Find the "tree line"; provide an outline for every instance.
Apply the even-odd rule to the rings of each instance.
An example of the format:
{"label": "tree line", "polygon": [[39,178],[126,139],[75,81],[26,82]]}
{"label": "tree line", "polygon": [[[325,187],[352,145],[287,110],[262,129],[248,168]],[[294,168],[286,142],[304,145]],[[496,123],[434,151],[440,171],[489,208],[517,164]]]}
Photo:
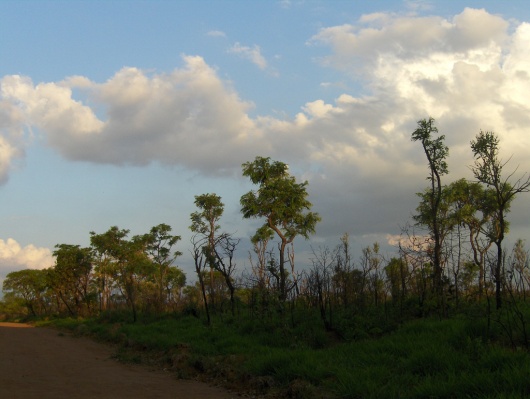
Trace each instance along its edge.
{"label": "tree line", "polygon": [[[163,224],[154,227],[146,234],[129,237],[129,231],[114,226],[104,233],[90,232],[90,247],[66,244],[57,245],[54,252],[55,264],[44,270],[23,270],[10,273],[4,281],[3,312],[17,312],[35,316],[90,316],[124,311],[135,322],[140,314],[188,313],[203,318],[208,325],[214,317],[238,317],[243,313],[259,321],[279,315],[287,316],[302,308],[317,315],[326,329],[344,337],[354,337],[370,331],[382,331],[389,325],[408,318],[434,314],[445,317],[467,306],[479,305],[488,310],[506,308],[518,310],[521,302],[526,300],[530,286],[529,257],[522,240],[518,240],[511,251],[504,249],[504,240],[509,230],[508,213],[516,196],[529,190],[530,178],[525,174],[520,177],[504,170],[508,162],[503,162],[499,154],[499,139],[494,132],[480,132],[471,142],[473,181],[462,179],[447,183],[442,180],[449,170],[447,162],[449,151],[432,118],[419,120],[411,139],[421,143],[428,165],[428,186],[418,194],[419,201],[412,223],[403,228],[402,237],[394,255],[389,258],[382,254],[378,242],[363,249],[357,258],[351,251],[348,234],[344,234],[336,246],[313,248],[309,266],[295,267],[294,241],[296,237],[310,238],[321,219],[308,199],[307,182],[298,182],[289,172],[287,164],[260,156],[242,165],[242,173],[257,187],[240,197],[241,212],[244,219],[260,219],[263,223],[250,238],[252,249],[248,254],[250,268],[238,270],[235,260],[240,239],[222,229],[220,222],[224,209],[221,196],[210,193],[195,196],[196,211],[190,215],[191,252],[197,278],[196,284],[186,285],[186,276],[176,264],[181,253],[175,249],[182,237],[173,234],[170,226]],[[363,318],[363,328],[359,328],[359,317]],[[525,319],[518,324],[526,329]]]}

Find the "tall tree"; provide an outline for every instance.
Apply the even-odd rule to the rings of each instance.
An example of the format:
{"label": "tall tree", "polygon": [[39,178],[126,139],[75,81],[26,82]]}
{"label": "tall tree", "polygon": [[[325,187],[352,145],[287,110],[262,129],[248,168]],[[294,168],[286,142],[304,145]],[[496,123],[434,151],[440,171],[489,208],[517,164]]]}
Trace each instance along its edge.
{"label": "tall tree", "polygon": [[98,254],[100,259],[105,259],[105,268],[112,276],[117,288],[121,293],[132,313],[133,317],[133,321],[137,321],[138,301],[138,295],[141,283],[145,276],[149,274],[153,265],[145,252],[146,244],[144,238],[139,236],[135,237],[131,240],[126,239],[130,230],[120,230],[117,226],[113,226],[106,232],[102,234],[97,234],[91,231],[91,245]]}
{"label": "tall tree", "polygon": [[216,263],[216,255],[215,250],[217,233],[220,228],[219,222],[224,210],[224,205],[219,195],[209,193],[195,196],[195,205],[199,210],[190,215],[191,223],[190,230],[203,239],[194,242],[194,245],[201,241],[201,250],[205,256],[205,260],[210,269],[210,282],[209,286],[210,292],[210,302],[213,309],[215,307],[213,290],[214,288],[213,280]]}
{"label": "tall tree", "polygon": [[94,293],[90,291],[92,279],[91,273],[92,271],[92,254],[90,248],[82,248],[78,245],[58,244],[53,254],[56,259],[55,266],[50,270],[49,279],[52,288],[66,307],[71,316],[76,316],[81,312],[83,307],[88,312],[90,309],[90,304]]}
{"label": "tall tree", "polygon": [[443,272],[442,250],[443,236],[442,232],[443,228],[443,220],[440,214],[442,199],[442,184],[441,177],[448,173],[448,166],[446,160],[449,153],[448,147],[444,143],[445,138],[444,134],[434,138],[433,135],[438,133],[438,129],[434,125],[434,120],[431,116],[428,120],[424,119],[418,121],[418,127],[412,134],[412,141],[420,141],[428,161],[429,173],[427,178],[430,182],[430,186],[427,193],[428,205],[427,213],[424,215],[428,220],[426,224],[429,230],[433,244],[432,257],[431,255],[434,277],[434,288],[437,294],[438,300],[443,298],[442,272]]}
{"label": "tall tree", "polygon": [[298,184],[295,178],[288,173],[288,164],[257,156],[254,161],[242,164],[243,176],[249,177],[252,183],[259,186],[258,191],[251,191],[243,195],[240,200],[242,213],[244,218],[264,218],[266,226],[273,230],[280,239],[279,250],[280,291],[279,297],[282,302],[287,298],[288,289],[287,284],[287,273],[285,269],[285,253],[287,245],[293,242],[296,236],[300,235],[308,239],[310,234],[314,234],[316,225],[321,219],[318,214],[310,211],[312,205],[307,198],[307,181]]}
{"label": "tall tree", "polygon": [[495,194],[495,228],[493,232],[493,240],[497,249],[497,256],[494,273],[495,280],[496,304],[497,309],[502,308],[502,273],[503,251],[502,245],[508,227],[506,219],[506,215],[509,211],[511,203],[517,194],[529,191],[530,183],[530,178],[526,173],[521,177],[512,182],[515,172],[508,173],[507,176],[503,176],[503,169],[507,162],[502,161],[499,155],[499,139],[495,133],[481,131],[471,143],[471,147],[475,160],[474,164],[471,168],[476,179],[480,182],[493,189]]}
{"label": "tall tree", "polygon": [[478,292],[479,297],[482,297],[485,279],[485,255],[493,243],[495,228],[494,218],[495,206],[495,192],[490,188],[485,188],[481,183],[475,182],[470,182],[465,179],[461,179],[453,182],[449,185],[450,198],[453,214],[452,216],[454,224],[461,224],[467,227],[469,235],[469,240],[473,255],[473,261],[479,271]]}
{"label": "tall tree", "polygon": [[[191,237],[192,248],[190,251],[194,261],[196,273],[198,278],[198,283],[200,287],[202,298],[207,319],[207,324],[210,325],[211,321],[209,303],[206,292],[205,272],[208,262],[204,249],[208,244],[204,237],[197,233],[196,233]],[[213,284],[213,272],[210,270],[210,288]]]}
{"label": "tall tree", "polygon": [[166,224],[161,224],[151,228],[150,232],[143,236],[146,252],[152,261],[156,270],[152,277],[154,281],[156,291],[155,306],[160,312],[169,300],[173,290],[172,289],[175,283],[185,285],[185,278],[181,270],[172,265],[176,258],[183,252],[171,250],[182,237],[171,235],[171,227]]}
{"label": "tall tree", "polygon": [[235,307],[235,288],[232,275],[235,269],[236,264],[234,260],[235,250],[240,240],[232,238],[231,234],[219,232],[220,228],[219,221],[224,211],[224,205],[221,200],[221,197],[215,194],[204,194],[195,197],[195,204],[200,210],[191,214],[192,225],[189,227],[192,231],[204,237],[204,242],[203,251],[210,268],[210,294],[212,307],[214,303],[213,299],[215,286],[213,283],[214,277],[214,270],[218,272],[223,277],[230,294],[231,311],[234,313]]}

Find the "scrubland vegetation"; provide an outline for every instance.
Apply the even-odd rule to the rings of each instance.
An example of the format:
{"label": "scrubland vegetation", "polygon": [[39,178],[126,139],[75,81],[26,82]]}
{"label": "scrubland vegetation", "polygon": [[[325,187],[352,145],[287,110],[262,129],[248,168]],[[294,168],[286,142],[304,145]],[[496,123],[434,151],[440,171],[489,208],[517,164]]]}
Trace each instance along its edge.
{"label": "scrubland vegetation", "polygon": [[3,284],[4,297],[0,311],[5,319],[34,320],[116,344],[118,359],[144,363],[167,369],[181,378],[204,378],[232,389],[269,397],[316,398],[520,398],[530,395],[530,359],[529,355],[530,285],[529,255],[523,240],[517,240],[513,248],[505,248],[510,206],[518,195],[529,191],[529,177],[504,171],[505,164],[499,157],[499,140],[492,132],[480,132],[472,143],[474,181],[459,180],[445,184],[447,149],[432,120],[420,120],[411,140],[420,142],[428,162],[428,187],[421,193],[413,225],[404,229],[402,239],[393,257],[386,258],[376,243],[353,255],[345,233],[335,247],[314,247],[310,265],[294,265],[293,243],[296,237],[310,238],[320,220],[307,197],[307,182],[299,183],[290,175],[286,164],[260,157],[243,165],[243,174],[258,188],[240,197],[243,218],[256,218],[264,222],[251,239],[250,269],[238,270],[234,260],[240,239],[223,231],[219,223],[225,205],[216,193],[195,196],[196,211],[190,215],[192,236],[191,250],[198,282],[187,285],[184,273],[176,266],[180,252],[174,250],[180,240],[166,224],[155,226],[146,234],[129,238],[128,231],[114,226],[104,233],[90,233],[90,248],[67,244],[56,245],[54,267],[42,270],[22,270],[10,273]]}

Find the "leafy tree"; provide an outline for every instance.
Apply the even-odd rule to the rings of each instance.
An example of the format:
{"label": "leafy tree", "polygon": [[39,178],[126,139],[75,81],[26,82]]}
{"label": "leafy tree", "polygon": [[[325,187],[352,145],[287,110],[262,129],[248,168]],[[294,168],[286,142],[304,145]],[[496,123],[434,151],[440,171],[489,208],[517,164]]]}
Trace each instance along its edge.
{"label": "leafy tree", "polygon": [[221,200],[221,197],[215,194],[204,194],[195,196],[195,204],[200,210],[191,214],[191,218],[192,224],[190,228],[192,232],[196,233],[204,238],[202,250],[210,267],[210,295],[212,306],[214,306],[214,293],[215,285],[213,284],[214,270],[222,275],[229,290],[232,314],[234,313],[235,297],[235,287],[233,283],[232,275],[235,269],[234,254],[239,240],[233,239],[230,234],[224,233],[219,233],[220,228],[219,221],[224,211],[224,205]]}
{"label": "leafy tree", "polygon": [[48,269],[41,270],[29,269],[17,271],[8,273],[3,283],[3,291],[6,297],[11,300],[15,298],[20,298],[31,315],[38,316],[46,313],[46,303],[45,294],[47,290],[47,277]]}
{"label": "leafy tree", "polygon": [[429,173],[427,179],[431,183],[427,192],[420,195],[427,205],[420,214],[422,224],[428,228],[433,242],[432,259],[434,275],[434,287],[439,300],[443,298],[442,271],[443,271],[442,248],[443,241],[444,219],[440,214],[442,202],[442,184],[441,177],[448,173],[448,166],[446,162],[449,152],[448,148],[444,143],[445,138],[444,134],[434,138],[433,135],[438,133],[438,129],[434,125],[434,120],[431,116],[428,120],[424,119],[418,121],[418,127],[412,134],[412,141],[420,141],[428,161]]}
{"label": "leafy tree", "polygon": [[481,184],[477,182],[470,182],[465,179],[460,179],[450,184],[449,188],[451,205],[453,209],[453,224],[461,224],[467,227],[469,234],[469,240],[473,255],[473,260],[478,269],[478,296],[482,296],[485,279],[485,255],[493,243],[494,231],[495,195],[494,190],[485,187]]}
{"label": "leafy tree", "polygon": [[[216,235],[220,228],[219,221],[224,211],[224,205],[219,195],[209,193],[195,196],[195,204],[200,211],[193,212],[190,216],[192,223],[189,229],[202,238],[194,242],[194,248],[197,243],[201,243],[200,249],[204,257],[204,261],[209,265],[210,271],[210,282],[209,286],[210,290],[209,294],[210,298],[211,306],[215,308],[214,294],[213,290],[214,286],[213,282],[216,259],[215,255]],[[196,270],[198,274],[203,272],[202,268],[197,269],[197,261],[196,264]],[[205,284],[201,283],[202,290],[206,288]],[[206,299],[205,297],[205,303],[206,309],[208,309]],[[199,276],[199,280],[204,278]]]}
{"label": "leafy tree", "polygon": [[287,245],[292,243],[298,234],[308,239],[310,234],[314,233],[316,225],[321,219],[318,214],[310,211],[312,205],[307,198],[307,182],[297,183],[294,177],[289,174],[288,167],[285,163],[258,156],[253,162],[243,163],[243,176],[249,177],[252,183],[259,186],[258,191],[251,191],[243,195],[240,200],[241,208],[244,218],[265,218],[264,225],[273,230],[280,239],[279,249],[280,299],[283,303],[287,297],[288,290],[287,283],[287,273],[285,267],[285,253]]}
{"label": "leafy tree", "polygon": [[474,164],[471,168],[476,179],[480,182],[493,189],[494,193],[495,213],[495,222],[492,237],[497,249],[497,257],[494,270],[496,306],[498,310],[502,305],[501,289],[502,285],[502,274],[503,250],[502,246],[508,227],[505,215],[509,212],[511,203],[517,194],[529,191],[530,183],[530,177],[524,175],[513,182],[509,181],[513,178],[515,172],[508,173],[506,177],[503,174],[503,169],[507,162],[503,162],[499,155],[499,139],[495,133],[481,131],[471,143],[471,147],[475,160]]}
{"label": "leafy tree", "polygon": [[91,301],[94,297],[94,292],[91,291],[92,254],[90,248],[82,248],[78,245],[58,244],[53,254],[56,258],[56,262],[54,267],[50,269],[49,276],[49,282],[53,290],[61,301],[65,306],[71,316],[76,316],[81,312],[83,306],[88,314],[90,309]]}
{"label": "leafy tree", "polygon": [[122,295],[131,311],[133,316],[133,321],[137,321],[138,301],[138,296],[142,281],[152,272],[153,264],[145,252],[146,245],[145,238],[140,236],[136,236],[131,240],[126,239],[130,230],[120,230],[117,226],[113,226],[106,232],[102,234],[97,234],[91,231],[91,244],[95,251],[99,254],[99,258],[105,261],[100,265],[105,267],[106,273],[110,273],[118,289]]}
{"label": "leafy tree", "polygon": [[161,224],[151,228],[150,232],[144,235],[141,240],[145,243],[145,250],[152,262],[155,269],[151,278],[155,287],[155,306],[160,312],[164,307],[174,294],[175,288],[178,292],[185,284],[186,279],[184,273],[176,267],[172,266],[177,257],[183,254],[179,251],[171,250],[182,237],[171,235],[171,227],[166,224]]}
{"label": "leafy tree", "polygon": [[167,305],[171,307],[175,310],[180,303],[182,297],[183,289],[186,284],[186,275],[180,268],[176,267],[169,267],[166,274],[165,279],[165,297]]}

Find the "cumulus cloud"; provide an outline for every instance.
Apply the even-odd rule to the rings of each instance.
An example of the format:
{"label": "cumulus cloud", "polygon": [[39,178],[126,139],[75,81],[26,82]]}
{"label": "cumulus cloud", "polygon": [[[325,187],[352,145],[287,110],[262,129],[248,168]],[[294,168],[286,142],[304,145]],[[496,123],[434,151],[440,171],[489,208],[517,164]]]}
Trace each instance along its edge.
{"label": "cumulus cloud", "polygon": [[3,280],[7,274],[13,271],[25,269],[43,269],[53,266],[54,260],[52,253],[48,248],[37,247],[31,244],[22,247],[17,241],[12,238],[8,238],[7,240],[0,239],[0,280]]}
{"label": "cumulus cloud", "polygon": [[[529,121],[530,105],[527,94],[530,90],[530,25],[526,23],[510,26],[509,22],[484,10],[467,9],[450,20],[435,16],[419,17],[379,13],[364,16],[354,24],[328,27],[319,31],[309,42],[329,47],[329,54],[321,60],[323,65],[345,72],[345,79],[362,79],[364,95],[346,92],[332,101],[313,99],[302,105],[298,114],[284,119],[263,115],[252,118],[248,115],[253,103],[243,100],[200,56],[184,56],[182,66],[169,73],[151,74],[134,67],[123,68],[105,82],[93,82],[84,77],[72,77],[60,82],[34,83],[27,77],[7,76],[2,79],[2,104],[7,104],[0,122],[11,127],[26,123],[44,132],[49,143],[68,159],[117,164],[143,165],[153,161],[186,167],[210,175],[221,173],[240,173],[240,164],[262,154],[288,162],[296,173],[310,180],[310,193],[317,209],[324,217],[317,233],[324,235],[359,232],[382,235],[383,240],[409,218],[417,200],[413,194],[425,185],[427,163],[420,146],[409,140],[418,119],[433,116],[450,149],[449,167],[452,178],[469,177],[472,158],[469,143],[480,130],[493,130],[499,134],[504,158],[524,170],[530,170],[526,148],[530,148],[530,137],[526,130]],[[251,48],[237,44],[232,50],[264,68],[268,65],[257,47]],[[11,152],[4,156],[8,163]]]}
{"label": "cumulus cloud", "polygon": [[[144,165],[156,160],[166,164],[180,164],[205,172],[220,171],[249,156],[251,132],[255,131],[254,123],[246,114],[251,104],[240,100],[236,93],[218,77],[214,69],[207,65],[201,57],[184,57],[185,66],[168,74],[150,75],[136,68],[128,67],[122,69],[104,83],[97,83],[78,77],[66,79],[62,82],[34,84],[28,77],[6,76],[1,80],[5,99],[19,105],[19,110],[24,113],[29,123],[40,128],[44,132],[49,143],[68,159],[103,163]],[[91,102],[97,104],[98,111],[74,98],[74,90],[82,91]],[[226,156],[235,149],[239,149],[239,155],[232,159]]]}
{"label": "cumulus cloud", "polygon": [[24,137],[24,127],[25,123],[23,113],[18,106],[7,99],[3,99],[3,87],[0,85],[0,115],[0,185],[5,183],[9,179],[9,174],[12,169],[15,162],[23,157],[26,144]]}
{"label": "cumulus cloud", "polygon": [[[336,204],[340,197],[327,198],[327,208],[345,208],[345,202],[353,200],[359,212],[349,220],[337,214],[326,228],[330,230],[355,220],[360,231],[377,231],[390,221],[396,226],[408,217],[406,202],[414,204],[415,198],[409,194],[428,171],[421,148],[410,144],[410,134],[419,118],[434,116],[450,148],[449,166],[453,177],[469,176],[468,166],[472,161],[469,143],[481,128],[499,133],[504,160],[515,154],[510,164],[514,167],[521,164],[521,170],[530,170],[530,163],[523,148],[528,148],[530,138],[526,132],[530,103],[523,93],[530,89],[526,74],[530,41],[528,23],[515,26],[511,35],[508,22],[483,10],[466,9],[450,21],[439,17],[413,17],[379,13],[362,17],[357,24],[323,28],[309,43],[328,46],[331,50],[329,55],[320,60],[323,65],[347,72],[356,71],[353,79],[362,78],[370,95],[358,98],[344,94],[331,108],[317,102],[296,119],[306,124],[305,131],[326,132],[312,157],[325,165],[326,176],[341,177],[316,183],[337,196],[344,184],[352,186],[350,197],[342,196],[344,204]],[[308,118],[314,108],[320,111],[319,118]],[[404,216],[401,221],[395,219],[396,213]]]}
{"label": "cumulus cloud", "polygon": [[[492,46],[496,49],[503,44],[508,37],[509,22],[498,16],[491,15],[484,10],[466,8],[462,13],[457,15],[450,21],[437,16],[416,17],[412,16],[400,16],[384,13],[378,13],[363,15],[355,25],[349,24],[338,26],[323,28],[309,40],[309,44],[325,44],[333,48],[333,54],[327,58],[329,64],[338,67],[347,67],[356,57],[374,61],[387,54],[392,54],[403,59],[423,58],[430,55],[440,53],[463,56],[471,56],[476,49],[482,51]],[[485,56],[492,55],[489,51]],[[369,64],[365,66],[370,68]]]}

